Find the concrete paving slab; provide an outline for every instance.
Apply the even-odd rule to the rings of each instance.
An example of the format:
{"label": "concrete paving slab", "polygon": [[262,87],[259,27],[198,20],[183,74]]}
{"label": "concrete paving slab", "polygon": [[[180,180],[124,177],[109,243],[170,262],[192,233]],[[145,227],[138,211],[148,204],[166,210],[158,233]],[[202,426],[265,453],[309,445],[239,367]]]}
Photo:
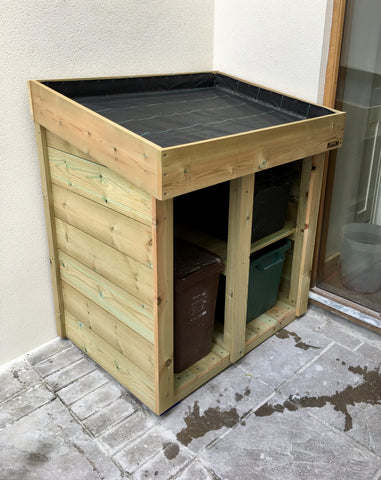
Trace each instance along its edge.
{"label": "concrete paving slab", "polygon": [[51,356],[73,347],[73,344],[67,339],[57,338],[42,346],[35,349],[29,353],[25,357],[32,366],[36,365],[36,364],[45,360]]}
{"label": "concrete paving slab", "polygon": [[[376,453],[380,453],[381,428],[376,419],[381,417],[381,367],[377,357],[365,356],[360,351],[352,352],[339,345],[335,345],[304,371],[281,389],[281,393],[301,409],[306,409],[319,420],[345,432],[354,439]],[[280,404],[277,408],[284,408]],[[368,354],[372,351],[368,348]]]}
{"label": "concrete paving slab", "polygon": [[39,374],[43,377],[50,375],[55,372],[76,362],[83,358],[83,353],[76,347],[65,349],[65,350],[49,357],[49,358],[42,361],[34,365],[34,367]]}
{"label": "concrete paving slab", "polygon": [[[338,343],[349,348],[345,340],[349,336],[362,343],[364,342],[375,346],[380,345],[381,339],[381,335],[368,329],[365,327],[357,324],[328,311],[324,310],[319,307],[313,305],[309,305],[308,311],[303,318],[303,324],[307,326],[311,326],[311,322],[316,322],[317,326],[315,330],[329,336],[332,334],[332,339]],[[325,332],[324,330],[325,326],[329,322],[330,324]],[[320,318],[322,321],[322,325],[320,325]]]}
{"label": "concrete paving slab", "polygon": [[117,399],[107,406],[103,407],[83,421],[84,426],[88,429],[93,436],[97,437],[104,433],[108,429],[113,427],[131,415],[137,410],[137,406],[135,402],[131,402],[128,398],[123,397]]}
{"label": "concrete paving slab", "polygon": [[350,328],[346,329],[343,329],[342,325],[337,322],[335,318],[320,309],[317,310],[309,309],[303,318],[296,319],[288,328],[293,328],[296,332],[300,325],[304,329],[309,328],[315,332],[320,334],[353,351],[361,345],[364,339],[359,338]]}
{"label": "concrete paving slab", "polygon": [[158,454],[149,460],[141,467],[133,473],[132,478],[135,480],[151,480],[156,478],[159,480],[169,480],[173,478],[191,459],[192,458],[188,452],[176,442],[170,442],[163,444],[162,448]]}
{"label": "concrete paving slab", "polygon": [[1,430],[8,425],[16,421],[25,415],[51,401],[55,396],[43,384],[38,384],[29,389],[21,392],[7,401],[0,404],[0,430]]}
{"label": "concrete paving slab", "polygon": [[103,385],[71,405],[70,410],[81,420],[83,420],[94,414],[103,410],[108,405],[113,402],[122,395],[121,388],[115,383],[108,382]]}
{"label": "concrete paving slab", "polygon": [[0,403],[5,401],[20,392],[29,388],[38,383],[41,383],[41,379],[37,373],[29,364],[25,359],[7,365],[0,370]]}
{"label": "concrete paving slab", "polygon": [[155,426],[134,441],[128,443],[119,453],[114,456],[115,460],[127,474],[132,474],[141,467],[148,461],[156,456],[163,450],[163,446],[169,444],[177,442],[175,436],[164,428],[160,426]]}
{"label": "concrete paving slab", "polygon": [[90,373],[80,378],[66,387],[58,391],[58,395],[61,399],[66,405],[70,405],[106,383],[108,382],[108,378],[104,375],[102,371],[98,370],[95,370]]}
{"label": "concrete paving slab", "polygon": [[62,369],[44,378],[44,380],[54,392],[56,392],[72,383],[81,377],[85,376],[93,371],[97,370],[97,366],[91,361],[87,358],[84,358],[76,363]]}
{"label": "concrete paving slab", "polygon": [[239,425],[216,443],[201,453],[199,459],[206,467],[210,467],[223,480],[250,480],[257,478],[264,480],[309,480],[313,479],[326,480],[338,479],[365,480],[371,479],[380,467],[381,459],[348,441],[342,435],[323,425],[303,411],[286,411],[261,418],[252,413],[246,420],[245,426]]}
{"label": "concrete paving slab", "polygon": [[82,427],[76,423],[58,399],[24,417],[0,432],[0,480],[50,480],[54,479],[67,480],[79,479],[84,480],[114,480],[121,479],[121,473],[114,463],[98,448],[88,435],[84,433]]}
{"label": "concrete paving slab", "polygon": [[234,365],[222,372],[214,378],[207,384],[215,390],[213,397],[218,405],[225,408],[229,406],[235,406],[241,417],[254,409],[273,393],[273,388],[263,382],[259,379],[248,373],[244,370]]}
{"label": "concrete paving slab", "polygon": [[237,407],[238,403],[230,394],[226,395],[210,385],[205,385],[165,413],[160,417],[159,421],[160,425],[175,435],[177,440],[192,452],[197,453],[207,445],[224,434],[242,420],[241,419],[240,411]]}
{"label": "concrete paving slab", "polygon": [[199,461],[195,460],[188,466],[184,470],[174,477],[175,480],[217,480],[216,475],[212,472],[206,469]]}
{"label": "concrete paving slab", "polygon": [[291,378],[296,372],[321,354],[322,350],[329,345],[331,341],[325,337],[316,333],[300,324],[295,332],[293,324],[290,324],[287,328],[283,329],[253,350],[240,360],[236,365],[243,369],[248,373],[261,380],[274,388]]}
{"label": "concrete paving slab", "polygon": [[154,422],[152,417],[148,417],[139,410],[124,420],[113,429],[109,431],[100,437],[100,440],[104,446],[107,453],[113,455],[128,443],[133,441],[144,434],[148,430],[154,426]]}

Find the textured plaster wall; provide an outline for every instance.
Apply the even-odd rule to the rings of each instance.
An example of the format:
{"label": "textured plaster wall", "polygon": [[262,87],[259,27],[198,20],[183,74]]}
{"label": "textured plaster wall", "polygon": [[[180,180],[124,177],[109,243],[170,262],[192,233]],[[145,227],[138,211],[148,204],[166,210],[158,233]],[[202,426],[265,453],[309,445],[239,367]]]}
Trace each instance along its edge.
{"label": "textured plaster wall", "polygon": [[63,78],[175,72],[187,72],[213,69],[213,0],[189,0],[185,2],[177,0],[112,0],[54,0],[50,2],[43,0],[16,1],[3,0],[1,6],[0,38],[1,42],[0,57],[0,161],[1,167],[0,194],[0,365],[48,341],[56,336],[44,216],[37,156],[27,94],[27,78]]}
{"label": "textured plaster wall", "polygon": [[237,76],[310,101],[322,101],[332,14],[332,0],[294,0],[290,1],[280,0],[215,0],[215,37],[214,64],[216,70],[225,71]]}

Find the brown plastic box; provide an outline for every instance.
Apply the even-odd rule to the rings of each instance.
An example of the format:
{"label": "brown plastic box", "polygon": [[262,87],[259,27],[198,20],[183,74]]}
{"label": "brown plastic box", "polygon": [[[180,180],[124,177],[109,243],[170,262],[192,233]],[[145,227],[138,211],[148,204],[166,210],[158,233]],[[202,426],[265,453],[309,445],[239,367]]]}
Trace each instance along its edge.
{"label": "brown plastic box", "polygon": [[222,260],[214,254],[188,242],[176,239],[174,246],[174,371],[178,373],[184,370],[205,356],[211,351],[215,310],[219,276],[223,269]]}

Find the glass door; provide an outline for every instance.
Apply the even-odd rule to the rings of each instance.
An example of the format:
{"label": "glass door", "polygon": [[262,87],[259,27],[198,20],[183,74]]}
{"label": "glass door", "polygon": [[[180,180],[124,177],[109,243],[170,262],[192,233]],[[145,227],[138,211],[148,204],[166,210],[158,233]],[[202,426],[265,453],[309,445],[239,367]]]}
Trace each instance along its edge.
{"label": "glass door", "polygon": [[379,313],[381,308],[381,0],[347,0],[336,103],[336,108],[347,112],[346,124],[343,144],[332,161],[335,166],[331,173],[332,189],[328,191],[328,199],[326,206],[317,278],[317,287]]}

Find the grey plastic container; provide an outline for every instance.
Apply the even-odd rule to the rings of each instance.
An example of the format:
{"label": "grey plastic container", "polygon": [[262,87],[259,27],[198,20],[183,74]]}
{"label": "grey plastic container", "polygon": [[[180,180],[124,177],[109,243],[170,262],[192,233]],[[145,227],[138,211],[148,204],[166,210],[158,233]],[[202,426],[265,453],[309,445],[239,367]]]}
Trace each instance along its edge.
{"label": "grey plastic container", "polygon": [[363,223],[350,223],[343,227],[342,235],[341,256],[341,272],[343,285],[351,290],[361,293],[375,293],[381,289],[381,226],[373,224]]}

